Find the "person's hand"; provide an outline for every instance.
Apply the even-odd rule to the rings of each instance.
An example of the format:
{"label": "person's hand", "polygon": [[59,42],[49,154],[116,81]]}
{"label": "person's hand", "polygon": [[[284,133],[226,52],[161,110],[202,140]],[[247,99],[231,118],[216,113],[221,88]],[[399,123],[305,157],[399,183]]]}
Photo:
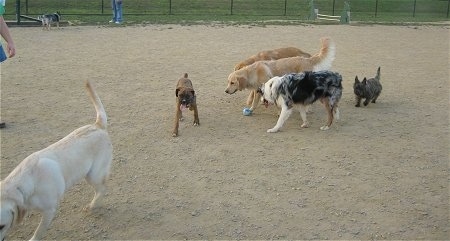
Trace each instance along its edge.
{"label": "person's hand", "polygon": [[6,48],[9,58],[14,57],[16,52],[14,44],[12,44],[8,43],[7,46],[7,50]]}

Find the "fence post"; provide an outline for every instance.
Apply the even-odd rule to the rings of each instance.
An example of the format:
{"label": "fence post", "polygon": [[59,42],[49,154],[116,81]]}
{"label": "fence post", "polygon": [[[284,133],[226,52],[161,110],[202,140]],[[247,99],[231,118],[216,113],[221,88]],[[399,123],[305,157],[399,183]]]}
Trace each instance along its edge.
{"label": "fence post", "polygon": [[415,17],[416,9],[416,0],[414,0],[414,4],[413,13],[413,17]]}
{"label": "fence post", "polygon": [[376,0],[375,11],[375,17],[377,17],[378,5],[378,0]]}
{"label": "fence post", "polygon": [[317,18],[317,14],[314,2],[315,1],[311,0],[309,2],[310,9],[310,13],[308,21],[309,20],[316,20]]}
{"label": "fence post", "polygon": [[350,6],[348,2],[346,0],[344,3],[344,9],[341,15],[340,19],[340,23],[344,23],[349,24],[350,22]]}
{"label": "fence post", "polygon": [[284,9],[284,16],[286,16],[287,12],[287,0],[285,0]]}
{"label": "fence post", "polygon": [[233,15],[233,0],[231,0],[230,3],[230,15]]}
{"label": "fence post", "polygon": [[335,14],[335,0],[333,0],[332,13],[333,17]]}
{"label": "fence post", "polygon": [[17,25],[20,25],[20,0],[16,0],[16,17]]}
{"label": "fence post", "polygon": [[450,6],[450,0],[448,1],[447,14],[447,18],[449,18]]}

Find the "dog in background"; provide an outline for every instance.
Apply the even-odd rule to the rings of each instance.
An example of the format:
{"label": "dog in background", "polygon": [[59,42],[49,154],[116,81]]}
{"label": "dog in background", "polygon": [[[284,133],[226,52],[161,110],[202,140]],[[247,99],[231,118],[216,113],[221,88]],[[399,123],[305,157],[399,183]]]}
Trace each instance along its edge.
{"label": "dog in background", "polygon": [[281,48],[270,50],[266,50],[259,52],[256,54],[249,57],[249,58],[242,61],[237,64],[236,64],[234,69],[235,71],[240,69],[255,62],[263,60],[275,60],[283,58],[300,56],[301,57],[309,58],[311,55],[297,48],[293,47],[284,47],[286,48]]}
{"label": "dog in background", "polygon": [[312,104],[317,100],[321,101],[327,111],[328,117],[327,124],[319,129],[324,130],[328,130],[334,119],[339,119],[339,113],[338,104],[342,95],[342,77],[339,73],[328,71],[319,71],[317,72],[307,71],[305,72],[288,74],[281,77],[277,76],[266,82],[259,90],[263,97],[263,101],[271,104],[275,104],[281,107],[281,112],[278,120],[276,124],[272,129],[268,129],[267,132],[277,132],[283,125],[292,113],[293,109],[297,108],[300,112],[303,123],[300,127],[308,127],[309,125],[306,117],[307,107]]}
{"label": "dog in background", "polygon": [[233,72],[228,77],[228,84],[225,93],[232,94],[239,90],[248,89],[255,92],[254,95],[250,94],[247,100],[247,104],[251,105],[250,111],[253,111],[257,106],[260,100],[260,94],[256,92],[261,86],[271,78],[275,76],[280,76],[291,73],[298,73],[304,71],[313,71],[326,70],[330,69],[335,56],[335,44],[328,38],[321,38],[322,47],[318,53],[308,58],[296,56],[298,57],[283,58],[278,60],[262,61],[258,61]]}
{"label": "dog in background", "polygon": [[61,15],[59,11],[55,12],[57,13],[49,14],[45,14],[38,17],[39,20],[41,20],[43,29],[50,30],[53,23],[57,23],[56,24],[59,29],[59,23],[61,19]]}
{"label": "dog in background", "polygon": [[106,183],[110,170],[113,151],[111,141],[107,132],[107,116],[100,99],[88,81],[86,87],[97,113],[96,123],[80,127],[59,141],[43,149],[32,154],[26,158],[0,183],[1,196],[0,209],[0,240],[4,240],[10,228],[22,221],[28,210],[37,210],[42,214],[42,218],[31,240],[38,240],[42,238],[49,227],[57,211],[58,204],[66,191],[84,178],[95,189],[95,194],[92,200],[85,210],[94,208],[106,191]]}
{"label": "dog in background", "polygon": [[356,99],[356,103],[355,107],[360,107],[361,100],[364,98],[366,100],[362,103],[366,106],[368,105],[370,101],[375,104],[377,99],[381,93],[382,89],[382,86],[380,82],[380,67],[378,67],[377,73],[375,77],[373,78],[367,79],[365,77],[361,83],[356,75],[355,80],[353,87]]}
{"label": "dog in background", "polygon": [[185,73],[182,78],[178,80],[175,92],[176,98],[176,111],[174,128],[172,134],[173,138],[174,137],[178,136],[179,121],[183,120],[182,112],[187,109],[194,111],[194,120],[193,125],[196,126],[200,125],[197,106],[196,101],[196,95],[191,81],[188,77],[188,73]]}

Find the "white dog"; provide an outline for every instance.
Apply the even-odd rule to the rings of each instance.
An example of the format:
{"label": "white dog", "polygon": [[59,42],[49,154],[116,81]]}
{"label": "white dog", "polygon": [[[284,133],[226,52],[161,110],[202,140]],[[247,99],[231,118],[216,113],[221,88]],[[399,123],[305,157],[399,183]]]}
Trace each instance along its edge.
{"label": "white dog", "polygon": [[99,199],[106,191],[105,183],[109,174],[112,157],[112,145],[107,132],[107,117],[100,99],[88,81],[86,86],[97,113],[97,118],[94,124],[84,126],[77,129],[59,141],[42,150],[35,152],[23,160],[0,184],[1,192],[0,215],[0,240],[3,240],[12,226],[21,222],[28,210],[37,210],[42,214],[42,218],[31,240],[38,240],[43,237],[56,213],[57,207],[65,191],[78,182],[85,178],[89,184],[93,186],[95,190],[94,198],[86,208],[93,209]]}

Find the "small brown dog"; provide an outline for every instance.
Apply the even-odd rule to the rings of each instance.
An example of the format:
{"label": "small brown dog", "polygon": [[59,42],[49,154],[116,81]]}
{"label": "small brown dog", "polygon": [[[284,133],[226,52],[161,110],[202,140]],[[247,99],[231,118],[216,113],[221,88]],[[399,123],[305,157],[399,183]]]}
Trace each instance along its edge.
{"label": "small brown dog", "polygon": [[196,126],[200,125],[199,121],[197,105],[196,104],[196,97],[194,89],[191,80],[188,79],[188,75],[186,72],[183,77],[179,79],[177,85],[175,95],[176,93],[176,111],[175,122],[173,131],[172,136],[174,137],[178,136],[179,121],[183,121],[182,111],[188,109],[194,112],[194,120],[193,125]]}

